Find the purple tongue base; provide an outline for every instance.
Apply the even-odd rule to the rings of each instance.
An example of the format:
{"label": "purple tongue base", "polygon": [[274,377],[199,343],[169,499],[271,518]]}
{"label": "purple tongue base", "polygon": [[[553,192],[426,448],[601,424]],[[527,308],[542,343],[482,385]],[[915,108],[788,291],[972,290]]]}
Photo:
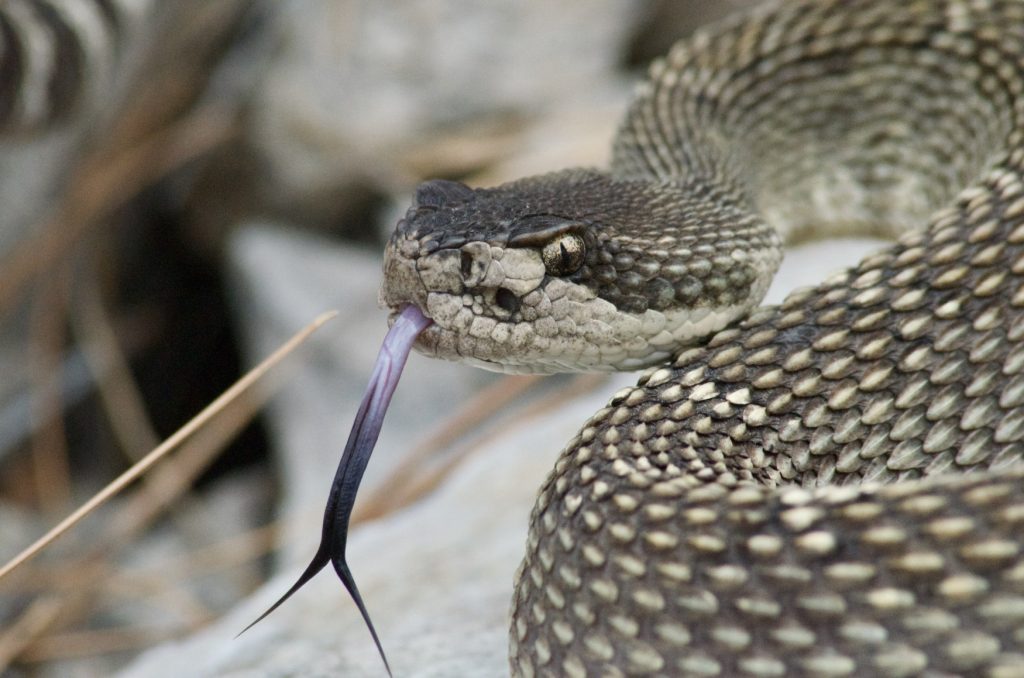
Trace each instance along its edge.
{"label": "purple tongue base", "polygon": [[321,540],[317,552],[305,570],[289,590],[263,614],[243,630],[240,635],[266,617],[303,586],[330,562],[356,604],[371,634],[387,670],[391,674],[383,649],[348,566],[345,556],[349,523],[358,488],[382,427],[383,420],[404,366],[417,336],[432,323],[417,307],[409,305],[402,310],[384,339],[365,393],[357,414],[331,487],[324,515]]}

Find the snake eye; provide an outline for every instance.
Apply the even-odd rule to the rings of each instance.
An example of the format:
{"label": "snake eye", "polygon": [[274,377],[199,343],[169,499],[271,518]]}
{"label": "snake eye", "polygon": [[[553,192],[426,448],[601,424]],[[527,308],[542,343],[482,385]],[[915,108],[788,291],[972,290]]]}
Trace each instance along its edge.
{"label": "snake eye", "polygon": [[574,273],[582,267],[585,257],[585,242],[579,235],[571,233],[562,235],[544,246],[541,253],[546,270],[550,275],[563,276]]}

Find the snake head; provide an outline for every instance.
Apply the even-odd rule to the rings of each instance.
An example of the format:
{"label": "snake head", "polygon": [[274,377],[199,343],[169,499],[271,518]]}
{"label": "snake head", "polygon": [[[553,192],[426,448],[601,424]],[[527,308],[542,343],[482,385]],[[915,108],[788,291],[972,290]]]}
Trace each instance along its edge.
{"label": "snake head", "polygon": [[700,221],[700,214],[684,204],[673,204],[663,189],[646,182],[621,181],[595,170],[569,170],[476,190],[458,182],[435,180],[420,185],[409,210],[397,226],[385,250],[381,304],[395,313],[406,304],[416,305],[434,323],[418,338],[415,348],[428,355],[511,373],[638,369],[667,359],[679,346],[717,330],[749,309],[757,271],[745,253],[735,246],[721,257],[701,256],[714,248],[707,244],[687,261],[668,263],[666,246],[679,241],[664,235]]}

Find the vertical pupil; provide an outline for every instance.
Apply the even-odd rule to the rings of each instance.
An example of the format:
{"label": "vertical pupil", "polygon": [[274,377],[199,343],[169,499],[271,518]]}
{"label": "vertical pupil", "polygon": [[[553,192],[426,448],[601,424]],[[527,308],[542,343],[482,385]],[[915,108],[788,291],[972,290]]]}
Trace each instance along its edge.
{"label": "vertical pupil", "polygon": [[563,269],[567,269],[571,268],[571,256],[564,243],[565,242],[559,242],[560,248],[561,265]]}

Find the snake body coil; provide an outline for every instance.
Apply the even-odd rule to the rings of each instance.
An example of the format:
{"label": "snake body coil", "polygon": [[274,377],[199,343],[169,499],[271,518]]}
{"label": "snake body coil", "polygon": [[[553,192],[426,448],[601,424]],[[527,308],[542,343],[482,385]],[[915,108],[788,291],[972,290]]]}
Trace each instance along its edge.
{"label": "snake body coil", "polygon": [[[616,138],[612,171],[570,170],[480,191],[447,181],[426,183],[387,248],[382,301],[395,308],[413,302],[435,321],[418,343],[422,352],[510,371],[655,367],[596,414],[564,450],[538,497],[512,607],[511,665],[522,676],[707,675],[735,676],[1024,675],[1024,2],[991,0],[821,0],[771,4],[676,46],[642,86]],[[780,242],[828,231],[890,233],[899,242],[817,287],[794,293],[779,307],[756,308],[780,259]]]}
{"label": "snake body coil", "polygon": [[15,134],[23,136],[50,130],[81,115],[83,102],[90,97],[110,96],[111,78],[118,64],[123,62],[129,36],[138,32],[139,18],[149,15],[153,3],[148,0],[5,0],[0,3],[0,134]]}

